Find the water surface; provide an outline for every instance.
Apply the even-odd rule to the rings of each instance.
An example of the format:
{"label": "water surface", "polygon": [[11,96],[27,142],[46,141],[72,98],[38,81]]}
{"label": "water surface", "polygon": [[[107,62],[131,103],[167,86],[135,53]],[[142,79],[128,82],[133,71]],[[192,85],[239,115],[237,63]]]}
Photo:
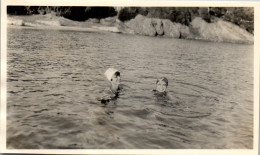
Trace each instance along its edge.
{"label": "water surface", "polygon": [[[7,105],[7,147],[18,149],[63,149],[67,148],[76,149],[108,148],[145,149],[191,149],[195,148],[212,149],[237,149],[252,148],[253,142],[253,46],[249,45],[208,42],[139,36],[100,32],[89,32],[58,30],[45,30],[14,28],[8,28],[8,71],[7,88],[8,92]],[[104,106],[96,100],[99,91],[105,89],[109,84],[104,75],[105,70],[110,67],[114,67],[120,70],[122,82],[129,87],[120,96],[116,101]],[[155,87],[156,77],[166,76],[169,81],[168,94],[174,97],[175,101],[164,101],[156,98],[151,91]]]}

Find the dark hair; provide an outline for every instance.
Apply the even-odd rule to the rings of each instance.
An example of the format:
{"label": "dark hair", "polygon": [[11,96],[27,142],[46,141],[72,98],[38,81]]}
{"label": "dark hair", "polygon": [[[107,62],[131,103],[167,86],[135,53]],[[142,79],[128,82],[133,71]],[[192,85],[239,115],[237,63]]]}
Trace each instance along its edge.
{"label": "dark hair", "polygon": [[[120,76],[120,72],[118,71],[113,74],[117,77]],[[111,80],[112,82],[112,77]]]}
{"label": "dark hair", "polygon": [[167,87],[168,85],[168,79],[166,77],[162,77],[158,79],[157,78],[156,84],[161,80],[165,82]]}
{"label": "dark hair", "polygon": [[118,71],[116,72],[115,73],[116,77],[119,76],[120,76],[120,72]]}

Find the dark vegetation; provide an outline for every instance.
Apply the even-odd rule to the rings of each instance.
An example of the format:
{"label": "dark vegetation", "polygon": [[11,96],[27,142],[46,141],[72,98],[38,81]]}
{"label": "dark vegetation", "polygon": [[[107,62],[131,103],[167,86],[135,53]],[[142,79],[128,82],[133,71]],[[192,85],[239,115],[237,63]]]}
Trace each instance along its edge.
{"label": "dark vegetation", "polygon": [[118,14],[117,13],[113,7],[62,7],[44,6],[8,6],[7,9],[7,13],[13,15],[23,15],[42,14],[53,13],[58,16],[62,16],[69,19],[79,21],[84,21],[90,18],[98,18],[98,19],[116,16]]}
{"label": "dark vegetation", "polygon": [[79,21],[84,21],[90,18],[98,18],[98,19],[116,16],[120,20],[124,22],[134,18],[139,14],[149,17],[154,18],[168,19],[174,22],[180,23],[189,26],[191,21],[196,17],[200,17],[209,23],[214,22],[216,17],[223,19],[223,20],[231,22],[237,25],[251,33],[254,33],[254,9],[246,7],[122,7],[118,13],[114,7],[71,7],[37,6],[7,6],[7,14],[18,15],[23,15],[42,14],[53,13],[58,16],[62,16],[69,19]]}

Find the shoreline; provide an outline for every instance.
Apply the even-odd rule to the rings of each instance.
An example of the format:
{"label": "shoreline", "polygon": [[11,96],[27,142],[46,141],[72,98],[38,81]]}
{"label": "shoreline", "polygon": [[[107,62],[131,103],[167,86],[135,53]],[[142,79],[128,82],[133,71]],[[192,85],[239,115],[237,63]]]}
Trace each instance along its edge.
{"label": "shoreline", "polygon": [[[51,26],[47,28],[46,26],[24,26],[12,25],[8,25],[8,28],[17,28],[28,29],[32,29],[47,30],[47,29],[52,30],[64,30],[75,31],[90,32],[100,32],[100,30],[93,28],[83,28],[77,27],[67,26],[63,26],[57,27]],[[108,31],[103,31],[106,32]]]}
{"label": "shoreline", "polygon": [[[230,43],[241,44],[254,44],[254,36],[244,30],[233,24],[226,22],[222,21],[218,19],[216,23],[207,23],[200,18],[196,18],[192,21],[193,23],[192,27],[184,26],[178,23],[172,23],[168,21],[163,19],[147,18],[140,16],[125,23],[118,20],[114,17],[110,17],[107,19],[101,19],[98,23],[95,19],[91,19],[83,22],[74,21],[61,17],[59,17],[49,14],[45,15],[33,15],[27,16],[7,15],[7,23],[8,27],[13,28],[40,29],[67,30],[73,31],[92,32],[104,32],[121,33],[125,34],[146,36],[168,38],[191,40],[196,40],[201,41]],[[154,27],[148,25],[153,25],[154,21],[156,23]],[[166,22],[167,25],[167,29],[164,27]],[[161,24],[161,28],[157,26]]]}

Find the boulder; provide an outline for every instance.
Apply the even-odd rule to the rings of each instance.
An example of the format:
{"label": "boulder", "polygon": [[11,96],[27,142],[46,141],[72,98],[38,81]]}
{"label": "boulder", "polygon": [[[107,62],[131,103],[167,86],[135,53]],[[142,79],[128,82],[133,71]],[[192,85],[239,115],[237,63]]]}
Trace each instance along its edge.
{"label": "boulder", "polygon": [[135,33],[134,30],[131,29],[122,22],[120,20],[116,20],[116,26],[121,33],[130,34],[134,34]]}
{"label": "boulder", "polygon": [[191,34],[188,38],[194,39],[198,39],[214,41],[221,42],[243,43],[253,43],[254,39],[253,35],[248,32],[247,31],[232,23],[224,21],[220,19],[219,19],[214,23],[209,23],[205,22],[202,18],[198,17],[196,17],[191,23]]}
{"label": "boulder", "polygon": [[155,36],[157,34],[156,30],[152,24],[152,20],[151,18],[147,18],[141,15],[137,15],[134,19],[132,19],[124,24],[126,24],[126,26],[127,26],[131,29],[137,34],[139,34],[149,36]]}
{"label": "boulder", "polygon": [[254,36],[250,33],[244,29],[232,23],[221,20],[219,20],[216,24],[215,22],[215,27],[219,28],[219,35],[221,36],[222,40],[226,42],[230,42],[231,39],[231,42],[242,43],[253,43],[254,41]]}
{"label": "boulder", "polygon": [[124,30],[128,28],[133,30],[135,34],[138,34],[152,36],[156,36],[156,35],[169,37],[174,38],[186,38],[190,35],[190,31],[188,26],[183,25],[179,23],[174,23],[167,19],[149,18],[145,17],[141,15],[139,15],[135,18],[133,19],[128,22],[125,23],[125,27],[124,24],[118,24],[118,27],[120,31]]}
{"label": "boulder", "polygon": [[153,18],[152,17],[152,21],[151,21],[154,28],[155,28],[156,32],[156,34],[160,36],[164,34],[164,31],[162,21],[161,19]]}
{"label": "boulder", "polygon": [[107,17],[109,18],[102,19],[100,20],[100,24],[108,26],[111,26],[115,24],[116,22],[116,18],[114,17]]}
{"label": "boulder", "polygon": [[180,38],[181,33],[180,32],[181,24],[177,23],[174,23],[167,19],[166,19],[162,20],[162,21],[164,32],[164,36],[169,37],[176,38]]}
{"label": "boulder", "polygon": [[190,34],[190,30],[188,26],[182,25],[180,28],[180,38],[184,39],[188,37]]}

